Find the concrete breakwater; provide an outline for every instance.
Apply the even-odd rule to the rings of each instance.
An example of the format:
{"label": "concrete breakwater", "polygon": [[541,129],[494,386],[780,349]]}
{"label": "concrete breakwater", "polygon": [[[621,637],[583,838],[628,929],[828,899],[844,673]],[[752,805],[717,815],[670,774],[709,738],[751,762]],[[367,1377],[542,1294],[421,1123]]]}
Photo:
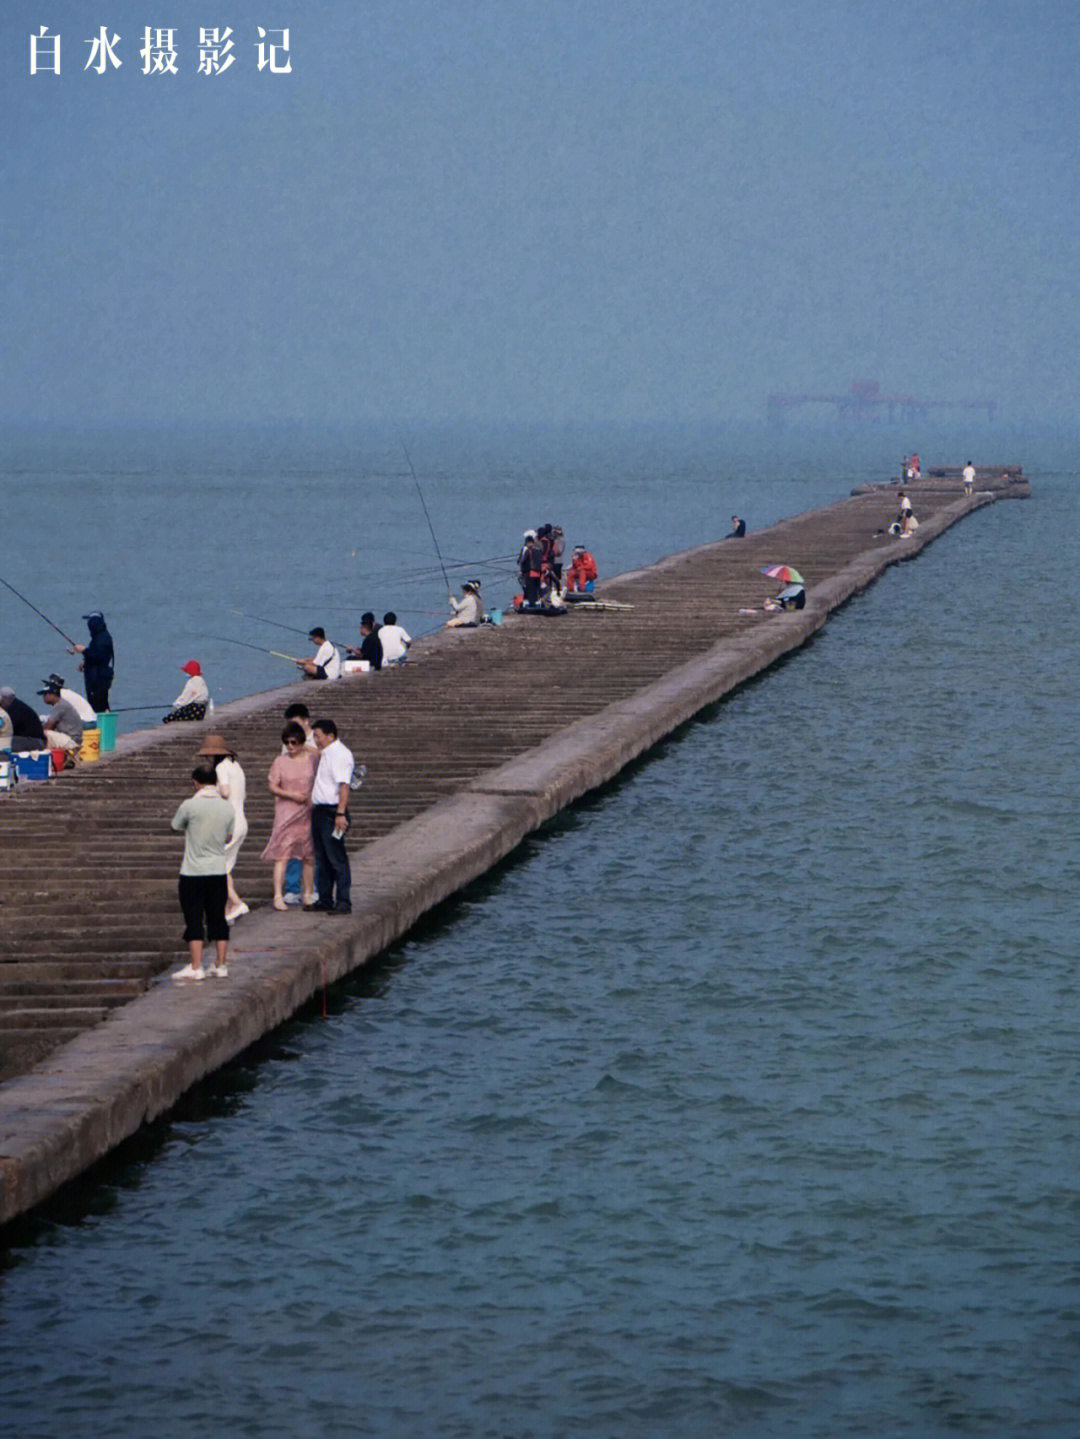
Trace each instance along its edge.
{"label": "concrete breakwater", "polygon": [[[384,950],[426,911],[487,869],[560,808],[597,786],[700,710],[810,638],[834,608],[871,583],[887,564],[913,556],[947,526],[1003,494],[1027,493],[1013,484],[963,499],[956,485],[912,491],[923,524],[914,540],[896,541],[883,532],[895,513],[895,490],[872,491],[733,542],[702,547],[604,585],[604,593],[633,605],[633,610],[572,615],[554,624],[526,618],[495,629],[438,636],[401,670],[321,688],[295,686],[220,709],[215,724],[236,744],[249,775],[251,828],[237,881],[254,910],[237,928],[232,977],[223,984],[182,988],[153,980],[182,960],[174,882],[180,849],[167,820],[186,791],[197,734],[157,732],[129,737],[115,757],[48,786],[28,787],[0,805],[6,874],[0,914],[0,1042],[12,1078],[0,1086],[0,1219],[27,1209],[176,1101],[184,1090],[283,1020],[320,988]],[[271,818],[261,779],[277,750],[283,704],[299,693],[325,707],[370,771],[354,813],[354,915],[351,922],[268,910],[269,875],[257,858]],[[760,613],[761,600],[776,587],[757,573],[759,565],[780,560],[797,565],[808,581],[808,608],[779,616]]]}

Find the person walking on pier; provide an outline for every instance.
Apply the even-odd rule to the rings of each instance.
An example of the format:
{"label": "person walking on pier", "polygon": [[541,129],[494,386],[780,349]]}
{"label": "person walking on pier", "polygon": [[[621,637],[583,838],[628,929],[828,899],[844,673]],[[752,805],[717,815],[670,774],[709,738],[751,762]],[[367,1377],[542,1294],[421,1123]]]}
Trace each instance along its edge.
{"label": "person walking on pier", "polygon": [[[227,896],[226,847],[233,834],[235,819],[234,806],[218,793],[215,767],[210,759],[200,759],[192,773],[195,793],[180,804],[171,821],[172,830],[184,833],[185,845],[178,886],[179,900],[185,921],[184,941],[189,945],[190,963],[173,975],[179,981],[201,981],[208,973],[217,978],[226,978],[229,926],[225,916]],[[204,945],[207,940],[216,946],[216,963],[207,971],[202,964]]]}
{"label": "person walking on pier", "polygon": [[973,492],[973,488],[976,476],[976,470],[973,464],[969,459],[962,471],[963,486],[965,495],[970,496]]}
{"label": "person walking on pier", "polygon": [[348,805],[354,766],[354,756],[339,738],[335,721],[326,718],[315,721],[311,728],[320,754],[313,787],[311,817],[317,899],[306,910],[340,915],[351,913],[351,869],[345,841],[350,823]]}

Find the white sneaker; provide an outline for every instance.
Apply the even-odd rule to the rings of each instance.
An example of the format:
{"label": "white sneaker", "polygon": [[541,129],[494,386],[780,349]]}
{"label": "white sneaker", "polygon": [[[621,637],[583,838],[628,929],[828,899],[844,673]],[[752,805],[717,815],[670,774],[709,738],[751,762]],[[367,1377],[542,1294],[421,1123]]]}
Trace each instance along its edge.
{"label": "white sneaker", "polygon": [[228,977],[228,968],[227,964],[213,964],[209,967],[208,972],[211,977],[223,979]]}
{"label": "white sneaker", "polygon": [[249,906],[245,903],[241,901],[237,906],[225,910],[225,918],[228,923],[232,923],[239,918],[249,913]]}
{"label": "white sneaker", "polygon": [[292,892],[284,894],[284,903],[288,906],[297,906],[301,905],[301,897],[298,893]]}
{"label": "white sneaker", "polygon": [[205,977],[206,970],[201,966],[197,968],[190,964],[173,973],[173,978],[178,981],[202,981]]}

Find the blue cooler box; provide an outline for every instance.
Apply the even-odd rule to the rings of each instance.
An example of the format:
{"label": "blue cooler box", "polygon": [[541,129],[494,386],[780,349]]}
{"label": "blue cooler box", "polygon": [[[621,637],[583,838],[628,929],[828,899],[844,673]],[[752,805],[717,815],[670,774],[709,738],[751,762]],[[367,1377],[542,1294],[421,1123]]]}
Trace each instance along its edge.
{"label": "blue cooler box", "polygon": [[50,777],[51,769],[51,756],[48,750],[44,751],[12,754],[19,780],[46,780]]}

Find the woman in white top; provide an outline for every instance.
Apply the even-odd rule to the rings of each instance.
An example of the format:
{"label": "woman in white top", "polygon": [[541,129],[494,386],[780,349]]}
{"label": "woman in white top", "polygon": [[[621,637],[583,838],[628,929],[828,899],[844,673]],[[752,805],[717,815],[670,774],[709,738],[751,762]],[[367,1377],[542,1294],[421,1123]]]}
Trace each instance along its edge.
{"label": "woman in white top", "polygon": [[225,850],[228,899],[225,917],[230,924],[249,911],[249,907],[240,898],[234,884],[233,873],[239,849],[247,833],[248,827],[244,808],[246,795],[246,778],[234,752],[222,735],[209,734],[199,752],[199,756],[212,758],[216,768],[218,793],[232,804],[235,816],[232,836]]}
{"label": "woman in white top", "polygon": [[178,721],[200,721],[205,718],[209,699],[209,690],[198,661],[190,660],[181,668],[189,677],[181,692],[174,701],[172,710],[163,717],[163,723]]}
{"label": "woman in white top", "polygon": [[454,612],[453,617],[446,622],[446,627],[473,627],[479,624],[481,615],[480,580],[469,580],[462,585],[462,600],[457,600],[453,595],[449,595],[449,602]]}

